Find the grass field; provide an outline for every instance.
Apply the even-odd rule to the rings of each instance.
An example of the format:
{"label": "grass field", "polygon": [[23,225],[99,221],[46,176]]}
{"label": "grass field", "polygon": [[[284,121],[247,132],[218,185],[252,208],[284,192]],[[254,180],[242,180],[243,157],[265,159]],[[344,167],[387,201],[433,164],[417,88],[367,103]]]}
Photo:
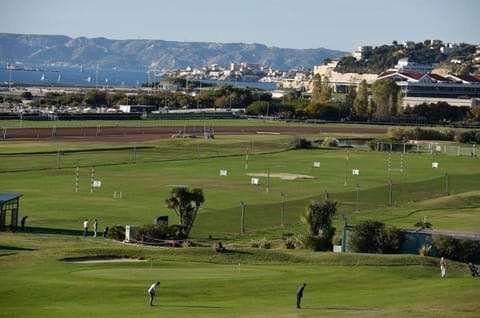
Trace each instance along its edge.
{"label": "grass field", "polygon": [[[347,155],[346,150],[286,150],[287,138],[271,136],[251,137],[222,137],[208,142],[193,140],[168,140],[145,143],[149,147],[138,151],[136,161],[131,160],[131,153],[100,151],[74,151],[114,147],[119,145],[74,143],[58,166],[57,143],[2,143],[0,169],[0,178],[0,193],[21,193],[20,216],[29,215],[26,233],[0,232],[0,317],[81,317],[97,315],[123,317],[313,317],[325,316],[348,317],[476,317],[480,309],[478,298],[479,279],[472,278],[464,264],[449,261],[449,273],[446,279],[439,278],[438,259],[413,255],[376,255],[321,253],[299,250],[284,250],[275,245],[271,250],[251,248],[249,243],[263,239],[278,241],[283,232],[305,233],[306,227],[298,221],[300,213],[311,198],[321,200],[327,188],[331,199],[338,201],[338,212],[334,219],[335,226],[340,229],[347,214],[351,225],[370,218],[408,229],[426,216],[436,229],[477,232],[480,227],[480,167],[478,158],[406,154],[402,171],[388,171],[388,154],[351,149]],[[192,232],[192,239],[214,243],[208,238],[220,239],[227,244],[230,253],[216,254],[211,247],[166,249],[131,246],[105,239],[81,236],[82,219],[99,218],[101,230],[105,225],[150,224],[156,215],[168,215],[172,224],[177,217],[162,204],[175,184],[203,188],[206,198]],[[123,256],[144,261],[115,263],[67,263],[62,259],[88,256]],[[146,289],[156,280],[162,281],[155,307],[149,308]],[[295,291],[304,280],[307,284],[302,310],[295,309]],[[246,234],[240,235],[240,200],[246,203]],[[309,179],[284,180],[274,177],[277,172],[313,176]],[[280,227],[281,191],[286,195],[285,227]],[[260,177],[260,186],[251,185],[249,173],[258,174],[268,172],[272,177]],[[103,183],[91,193],[91,165],[95,166],[95,178]],[[79,191],[75,193],[75,167],[80,166]],[[41,155],[54,162],[53,168],[43,169]],[[395,169],[400,166],[400,155],[393,155],[391,165]],[[28,171],[13,171],[15,166],[29,164]],[[25,152],[54,152],[36,156]],[[392,184],[392,206],[389,201],[390,180]],[[247,161],[245,148],[253,148]],[[358,176],[352,175],[352,168],[361,171]],[[228,170],[227,176],[220,176],[219,170]],[[439,162],[439,169],[432,168],[432,162]],[[320,168],[313,168],[313,162],[321,162]],[[122,192],[122,198],[114,197],[114,193]]]}

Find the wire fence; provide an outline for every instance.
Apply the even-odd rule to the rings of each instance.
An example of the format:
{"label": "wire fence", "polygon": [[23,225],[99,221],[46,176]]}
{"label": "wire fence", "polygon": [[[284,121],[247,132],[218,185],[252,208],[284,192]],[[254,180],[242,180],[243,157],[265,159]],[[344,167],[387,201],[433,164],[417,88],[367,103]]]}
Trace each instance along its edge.
{"label": "wire fence", "polygon": [[436,155],[461,156],[477,156],[477,148],[476,144],[464,145],[451,145],[432,142],[401,143],[385,142],[377,142],[374,146],[374,150],[382,152],[393,152],[421,154]]}
{"label": "wire fence", "polygon": [[76,167],[83,167],[143,163],[161,162],[177,160],[191,160],[242,155],[251,154],[249,155],[279,152],[294,148],[296,140],[292,138],[278,138],[274,140],[239,141],[226,144],[217,144],[200,141],[196,142],[192,140],[183,144],[182,147],[173,147],[169,142],[156,146],[129,147],[81,150],[60,150],[47,152],[15,153],[0,154],[0,173],[69,168]]}

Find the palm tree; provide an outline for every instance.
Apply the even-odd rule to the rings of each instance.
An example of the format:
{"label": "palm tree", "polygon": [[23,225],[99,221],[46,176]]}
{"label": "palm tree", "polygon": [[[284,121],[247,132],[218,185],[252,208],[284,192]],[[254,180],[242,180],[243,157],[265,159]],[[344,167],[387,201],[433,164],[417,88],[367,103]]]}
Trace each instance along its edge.
{"label": "palm tree", "polygon": [[204,201],[203,189],[195,188],[190,191],[187,187],[180,187],[171,189],[171,194],[170,198],[167,198],[165,202],[167,208],[173,209],[176,213],[178,217],[178,223],[180,226],[182,232],[182,236],[187,237],[191,231],[199,209],[201,205]]}

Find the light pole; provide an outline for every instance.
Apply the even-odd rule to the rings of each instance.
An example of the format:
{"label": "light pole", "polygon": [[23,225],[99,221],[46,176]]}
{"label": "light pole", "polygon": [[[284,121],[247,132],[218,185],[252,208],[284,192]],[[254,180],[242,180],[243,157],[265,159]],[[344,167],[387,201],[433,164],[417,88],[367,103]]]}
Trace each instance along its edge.
{"label": "light pole", "polygon": [[346,153],[345,170],[344,186],[346,187],[347,185],[347,176],[348,166],[349,156],[349,152],[347,148]]}
{"label": "light pole", "polygon": [[393,185],[392,180],[389,180],[389,206],[392,206],[393,204]]}
{"label": "light pole", "polygon": [[284,222],[285,206],[285,194],[284,192],[280,192],[280,194],[282,199],[281,214],[281,226],[284,226]]}
{"label": "light pole", "polygon": [[356,212],[358,212],[359,200],[359,189],[360,187],[358,183],[356,185]]}
{"label": "light pole", "polygon": [[447,197],[449,194],[449,177],[447,171],[445,174],[446,191],[446,193]]}
{"label": "light pole", "polygon": [[246,206],[244,202],[242,201],[240,201],[241,209],[241,225],[240,230],[242,235],[244,232],[245,215],[245,210]]}

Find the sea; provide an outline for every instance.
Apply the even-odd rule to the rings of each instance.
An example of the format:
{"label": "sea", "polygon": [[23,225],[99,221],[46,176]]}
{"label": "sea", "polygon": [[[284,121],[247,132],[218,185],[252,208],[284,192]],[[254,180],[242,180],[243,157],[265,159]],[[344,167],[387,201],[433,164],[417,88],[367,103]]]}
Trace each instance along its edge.
{"label": "sea", "polygon": [[[56,67],[52,68],[42,67],[37,67],[21,68],[10,70],[3,66],[0,70],[0,83],[5,84],[11,83],[15,84],[40,85],[61,85],[88,86],[102,88],[107,86],[126,87],[138,87],[144,83],[155,82],[163,81],[161,77],[155,76],[147,70],[103,69],[105,68],[92,69],[80,67]],[[201,82],[221,85],[228,84],[234,86],[256,88],[266,90],[275,90],[275,83],[228,81],[203,80]]]}

